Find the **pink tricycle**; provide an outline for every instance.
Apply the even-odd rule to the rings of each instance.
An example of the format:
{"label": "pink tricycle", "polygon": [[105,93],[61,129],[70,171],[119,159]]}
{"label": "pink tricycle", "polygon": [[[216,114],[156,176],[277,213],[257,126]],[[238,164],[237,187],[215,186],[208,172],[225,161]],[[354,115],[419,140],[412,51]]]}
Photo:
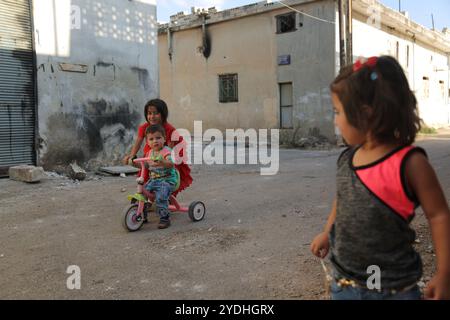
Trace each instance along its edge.
{"label": "pink tricycle", "polygon": [[[132,161],[135,163],[139,163],[141,166],[141,173],[139,178],[137,178],[137,193],[127,197],[131,204],[125,208],[125,215],[122,219],[122,223],[125,229],[132,232],[139,230],[142,226],[147,216],[150,211],[155,211],[155,194],[147,191],[144,187],[144,179],[145,163],[151,162],[150,158],[139,158]],[[200,201],[194,201],[187,207],[181,206],[172,194],[169,199],[169,212],[187,212],[190,218],[194,223],[202,220],[206,213],[206,209],[204,203]],[[179,188],[176,186],[175,190]],[[178,170],[177,173],[179,175]]]}

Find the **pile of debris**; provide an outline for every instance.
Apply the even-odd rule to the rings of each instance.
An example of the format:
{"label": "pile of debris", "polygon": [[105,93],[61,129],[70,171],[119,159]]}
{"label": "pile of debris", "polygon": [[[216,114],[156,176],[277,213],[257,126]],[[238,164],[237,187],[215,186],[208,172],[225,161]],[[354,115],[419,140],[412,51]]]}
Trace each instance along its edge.
{"label": "pile of debris", "polygon": [[309,149],[328,149],[332,146],[326,138],[311,136],[307,136],[309,137],[304,137],[292,143],[294,147]]}
{"label": "pile of debris", "polygon": [[[8,173],[11,180],[19,181],[29,183],[36,183],[45,178],[58,179],[70,179],[77,183],[87,179],[88,174],[85,169],[84,169],[75,162],[74,162],[66,166],[61,166],[55,167],[53,172],[45,172],[43,168],[30,165],[22,165],[10,167]],[[102,167],[95,173],[102,176],[117,176],[126,177],[127,174],[134,174],[138,172],[138,169],[130,166],[119,166],[115,167]]]}

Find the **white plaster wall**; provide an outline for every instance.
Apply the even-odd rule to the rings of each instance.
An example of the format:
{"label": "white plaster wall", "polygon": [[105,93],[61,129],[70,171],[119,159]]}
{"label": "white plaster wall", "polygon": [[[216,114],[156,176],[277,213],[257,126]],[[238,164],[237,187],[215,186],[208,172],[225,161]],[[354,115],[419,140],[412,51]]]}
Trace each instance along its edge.
{"label": "white plaster wall", "polygon": [[[155,0],[127,1],[113,0],[33,0],[34,34],[37,59],[38,108],[39,134],[42,140],[40,153],[41,161],[48,166],[73,160],[87,162],[91,165],[117,162],[130,147],[137,131],[137,127],[143,120],[143,108],[146,101],[159,95],[156,8]],[[66,63],[76,67],[83,65],[87,73],[62,71],[60,63]]]}
{"label": "white plaster wall", "polygon": [[[447,56],[443,53],[438,51],[423,43],[418,43],[413,40],[413,34],[406,35],[388,31],[383,25],[381,30],[367,23],[362,16],[354,15],[358,17],[353,20],[353,52],[354,58],[382,55],[387,55],[396,56],[396,43],[399,42],[399,55],[398,60],[403,67],[408,78],[411,88],[415,93],[418,100],[419,109],[421,117],[427,125],[436,127],[445,126],[450,124],[450,106],[448,97],[449,83],[448,75],[449,73],[449,65]],[[424,82],[423,77],[428,77],[430,92],[428,98],[424,94]],[[439,81],[444,81],[444,96],[442,96]],[[409,66],[407,63],[407,47],[409,47]]]}

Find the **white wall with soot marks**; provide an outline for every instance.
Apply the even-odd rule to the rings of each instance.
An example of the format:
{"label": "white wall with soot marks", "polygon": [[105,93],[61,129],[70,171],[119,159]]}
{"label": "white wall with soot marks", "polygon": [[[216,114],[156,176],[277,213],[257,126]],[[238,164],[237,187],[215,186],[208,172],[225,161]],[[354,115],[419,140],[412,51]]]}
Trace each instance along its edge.
{"label": "white wall with soot marks", "polygon": [[118,163],[131,146],[139,125],[144,121],[143,108],[146,101],[159,96],[157,36],[156,0],[107,0],[33,0],[34,35],[37,59],[38,115],[40,146],[40,163],[46,167],[66,164],[75,160],[91,169],[101,165]]}

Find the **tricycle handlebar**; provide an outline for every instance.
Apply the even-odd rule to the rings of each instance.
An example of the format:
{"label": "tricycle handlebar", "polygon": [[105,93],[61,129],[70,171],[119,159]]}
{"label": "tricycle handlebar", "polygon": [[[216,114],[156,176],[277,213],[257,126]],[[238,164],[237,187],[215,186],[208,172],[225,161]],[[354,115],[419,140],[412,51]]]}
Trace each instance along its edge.
{"label": "tricycle handlebar", "polygon": [[151,158],[149,157],[145,158],[137,158],[132,161],[135,163],[139,163],[143,164],[142,163],[151,161]]}
{"label": "tricycle handlebar", "polygon": [[[132,161],[135,163],[139,163],[141,167],[141,172],[140,176],[143,177],[144,177],[144,174],[145,168],[154,167],[153,160],[149,157],[145,158],[137,158]],[[147,166],[146,164],[147,162]]]}

